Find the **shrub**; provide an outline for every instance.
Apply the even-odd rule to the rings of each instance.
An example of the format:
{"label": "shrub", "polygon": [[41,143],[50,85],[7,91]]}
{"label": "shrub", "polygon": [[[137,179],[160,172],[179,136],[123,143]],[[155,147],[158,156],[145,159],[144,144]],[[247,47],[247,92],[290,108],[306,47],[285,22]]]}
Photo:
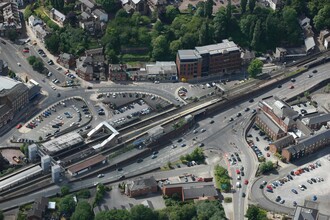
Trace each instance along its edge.
{"label": "shrub", "polygon": [[225,203],[231,203],[232,202],[232,198],[230,197],[225,197],[224,200]]}

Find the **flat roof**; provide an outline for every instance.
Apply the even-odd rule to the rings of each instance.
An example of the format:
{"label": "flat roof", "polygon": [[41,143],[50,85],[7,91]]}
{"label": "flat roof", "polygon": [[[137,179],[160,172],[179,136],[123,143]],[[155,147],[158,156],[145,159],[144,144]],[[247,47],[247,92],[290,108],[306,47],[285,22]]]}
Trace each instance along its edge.
{"label": "flat roof", "polygon": [[106,158],[106,157],[102,155],[98,155],[94,157],[93,157],[82,162],[76,164],[68,168],[68,172],[69,171],[72,173],[76,173],[89,167],[97,164],[107,159]]}
{"label": "flat roof", "polygon": [[178,53],[180,60],[194,60],[199,59],[202,57],[194,50],[178,50]]}
{"label": "flat roof", "polygon": [[84,140],[82,136],[76,132],[72,132],[58,137],[42,144],[43,150],[44,148],[47,152],[48,153],[55,153],[59,151],[72,146],[83,142]]}
{"label": "flat roof", "polygon": [[11,89],[16,85],[20,84],[21,82],[14,80],[8,77],[0,76],[0,91],[5,90]]}
{"label": "flat roof", "polygon": [[39,166],[35,166],[31,168],[15,175],[11,177],[4,180],[0,181],[0,190],[7,187],[11,185],[15,185],[15,183],[17,183],[22,180],[27,178],[32,175],[37,174],[37,173],[42,171],[42,168]]}
{"label": "flat roof", "polygon": [[221,43],[209,45],[199,47],[195,47],[199,54],[204,54],[209,53],[210,55],[217,54],[221,54],[227,52],[235,51],[239,51],[240,50],[236,44],[233,41],[223,40],[223,42]]}

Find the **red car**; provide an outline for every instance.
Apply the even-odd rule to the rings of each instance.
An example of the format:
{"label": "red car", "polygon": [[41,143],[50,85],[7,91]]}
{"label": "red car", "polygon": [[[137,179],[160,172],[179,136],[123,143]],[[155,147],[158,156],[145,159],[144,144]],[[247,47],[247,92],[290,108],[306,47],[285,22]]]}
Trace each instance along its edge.
{"label": "red car", "polygon": [[240,170],[238,168],[236,171],[236,174],[240,174]]}
{"label": "red car", "polygon": [[23,51],[25,53],[29,53],[29,49],[28,48],[24,48]]}
{"label": "red car", "polygon": [[244,182],[245,185],[248,185],[249,181],[246,179]]}
{"label": "red car", "polygon": [[267,189],[272,190],[273,190],[272,186],[271,185],[267,185]]}
{"label": "red car", "polygon": [[266,157],[270,157],[270,154],[269,153],[265,154],[268,156]]}
{"label": "red car", "polygon": [[22,126],[23,125],[19,124],[15,127],[18,129],[20,129]]}

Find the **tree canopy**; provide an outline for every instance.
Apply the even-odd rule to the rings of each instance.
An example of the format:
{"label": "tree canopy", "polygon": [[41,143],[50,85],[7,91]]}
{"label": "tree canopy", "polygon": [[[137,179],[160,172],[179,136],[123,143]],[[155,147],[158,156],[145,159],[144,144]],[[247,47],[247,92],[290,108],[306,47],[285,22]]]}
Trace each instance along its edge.
{"label": "tree canopy", "polygon": [[59,209],[60,213],[64,214],[64,213],[69,216],[73,213],[75,209],[75,205],[76,205],[72,195],[67,195],[63,198],[62,198],[59,204]]}
{"label": "tree canopy", "polygon": [[249,219],[247,220],[268,220],[266,211],[261,209],[254,205],[250,205],[248,208],[245,216]]}
{"label": "tree canopy", "polygon": [[256,76],[262,72],[263,63],[259,59],[255,59],[253,60],[252,60],[248,67],[248,72],[250,76],[250,77],[255,78]]}
{"label": "tree canopy", "polygon": [[70,219],[73,220],[90,220],[94,218],[94,215],[92,209],[90,205],[87,201],[79,201],[76,206],[75,210]]}

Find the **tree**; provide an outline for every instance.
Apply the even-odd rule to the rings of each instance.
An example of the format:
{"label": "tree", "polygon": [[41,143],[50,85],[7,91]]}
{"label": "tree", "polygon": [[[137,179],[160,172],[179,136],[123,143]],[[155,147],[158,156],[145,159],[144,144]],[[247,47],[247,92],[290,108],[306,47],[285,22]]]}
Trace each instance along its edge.
{"label": "tree", "polygon": [[33,70],[37,71],[41,73],[44,69],[44,64],[40,58],[37,58],[35,62],[34,62],[32,66]]}
{"label": "tree", "polygon": [[61,196],[65,196],[69,194],[70,193],[70,189],[69,186],[65,186],[61,187]]}
{"label": "tree", "polygon": [[249,218],[247,219],[250,220],[268,220],[266,211],[261,209],[254,205],[250,205],[247,210],[245,217]]}
{"label": "tree", "polygon": [[39,136],[38,140],[39,138],[39,141],[41,141],[43,140],[42,136]]}
{"label": "tree", "polygon": [[9,40],[14,41],[18,38],[18,34],[16,30],[14,29],[9,29],[7,32],[7,38],[8,36]]}
{"label": "tree", "polygon": [[261,22],[259,19],[256,23],[254,30],[253,37],[251,43],[251,47],[256,50],[260,48],[260,43],[259,43],[261,39],[260,40],[261,36]]}
{"label": "tree", "polygon": [[8,160],[5,158],[3,156],[0,151],[0,172],[3,170],[5,170],[9,164]]}
{"label": "tree", "polygon": [[78,190],[77,197],[80,198],[86,199],[90,198],[91,194],[89,190],[87,189],[83,189],[79,191]]}
{"label": "tree", "polygon": [[155,212],[149,208],[143,205],[137,205],[133,207],[132,206],[131,213],[131,219],[134,220],[155,220],[157,216]]}
{"label": "tree", "polygon": [[226,216],[223,208],[219,201],[209,201],[205,200],[207,201],[202,201],[197,203],[196,205],[197,217],[198,215],[198,220],[205,220],[214,219],[212,220],[219,219],[226,219]]}
{"label": "tree", "polygon": [[70,219],[73,220],[90,220],[94,218],[92,209],[90,205],[87,201],[79,201],[76,208],[74,213],[73,214]]}
{"label": "tree", "polygon": [[231,0],[228,0],[227,6],[226,9],[226,13],[227,21],[229,22],[232,16],[232,7]]}
{"label": "tree", "polygon": [[50,52],[55,54],[59,52],[59,48],[60,48],[59,46],[61,42],[59,35],[56,33],[52,33],[50,36],[46,37],[45,41],[45,45],[46,47]]}
{"label": "tree", "polygon": [[283,19],[286,29],[286,39],[292,44],[296,44],[300,41],[296,41],[300,38],[301,30],[297,19],[298,15],[294,8],[289,7],[285,7],[283,10],[282,15]]}
{"label": "tree", "polygon": [[4,215],[2,210],[0,210],[0,220],[4,220]]}
{"label": "tree", "polygon": [[253,13],[256,3],[256,0],[249,0],[248,3],[250,13]]}
{"label": "tree", "polygon": [[36,62],[37,58],[38,57],[33,56],[29,56],[27,59],[30,65],[32,65]]}
{"label": "tree", "polygon": [[16,77],[16,73],[11,70],[8,71],[8,76],[11,78],[15,78]]}
{"label": "tree", "polygon": [[182,48],[182,44],[180,38],[179,40],[175,40],[170,43],[169,49],[171,53],[172,57],[175,57],[177,53],[178,50]]}
{"label": "tree", "polygon": [[173,21],[180,12],[179,11],[177,7],[176,9],[176,7],[172,5],[167,5],[165,9],[166,9],[165,14],[167,22],[168,24],[169,22],[169,24],[173,22]]}
{"label": "tree", "polygon": [[64,198],[63,197],[59,203],[59,209],[60,213],[64,214],[64,213],[69,216],[73,213],[75,209],[75,205],[76,205],[74,200],[72,196],[73,195],[66,195]]}
{"label": "tree", "polygon": [[152,43],[153,48],[152,52],[152,56],[154,60],[162,60],[166,59],[166,58],[168,54],[168,48],[169,46],[167,41],[165,37],[166,36],[161,35],[157,37]]}
{"label": "tree", "polygon": [[103,211],[102,211],[97,214],[96,215],[94,219],[95,220],[131,220],[130,215],[131,217],[130,212],[125,209],[124,210],[120,209],[115,210]]}
{"label": "tree", "polygon": [[223,39],[227,38],[228,28],[227,24],[229,23],[227,19],[226,12],[224,8],[220,8],[218,12],[216,14],[214,18],[214,29],[215,41],[219,42]]}
{"label": "tree", "polygon": [[213,7],[214,3],[213,0],[206,0],[205,4],[204,5],[204,17],[208,18],[212,18],[211,17],[213,13]]}
{"label": "tree", "polygon": [[254,61],[253,59],[249,65],[248,70],[248,74],[249,72],[250,77],[254,78],[259,74],[262,72],[263,62],[258,59],[254,59]]}
{"label": "tree", "polygon": [[113,13],[117,11],[120,7],[120,1],[116,0],[96,0],[97,3],[101,4],[103,9],[107,12],[109,13]]}
{"label": "tree", "polygon": [[26,20],[27,21],[29,17],[33,14],[32,9],[32,5],[30,4],[25,7],[23,15],[24,15],[24,20]]}
{"label": "tree", "polygon": [[328,4],[323,7],[323,8],[319,10],[317,14],[314,18],[313,21],[317,30],[320,30],[330,28],[330,4]]}
{"label": "tree", "polygon": [[212,37],[211,39],[209,25],[207,21],[205,21],[202,25],[199,32],[199,45],[206,45],[210,43],[211,43]]}
{"label": "tree", "polygon": [[240,2],[241,8],[241,12],[243,15],[246,11],[247,4],[247,0],[241,0],[241,4]]}

